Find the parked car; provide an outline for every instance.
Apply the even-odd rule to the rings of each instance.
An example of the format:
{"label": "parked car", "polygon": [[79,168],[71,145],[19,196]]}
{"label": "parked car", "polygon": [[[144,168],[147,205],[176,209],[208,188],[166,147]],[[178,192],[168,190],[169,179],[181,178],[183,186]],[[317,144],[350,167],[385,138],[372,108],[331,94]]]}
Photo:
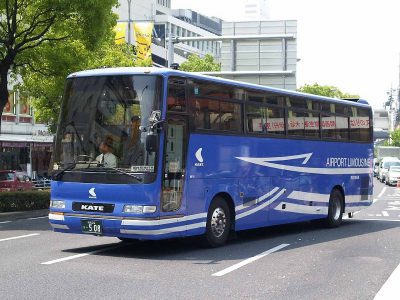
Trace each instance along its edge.
{"label": "parked car", "polygon": [[52,181],[48,178],[43,176],[38,176],[36,180],[32,180],[33,185],[35,189],[46,189],[50,188],[51,182]]}
{"label": "parked car", "polygon": [[400,161],[398,158],[392,157],[384,157],[380,162],[378,172],[378,176],[377,178],[382,182],[384,182],[387,175],[388,170],[390,166],[400,166]]}
{"label": "parked car", "polygon": [[396,166],[390,166],[386,176],[385,177],[385,183],[388,185],[396,185],[400,179],[400,166]]}
{"label": "parked car", "polygon": [[32,183],[29,177],[26,173],[17,171],[9,170],[1,170],[0,173],[0,192],[4,192],[11,191],[9,192],[18,191],[31,190],[33,187]]}
{"label": "parked car", "polygon": [[379,176],[378,175],[379,165],[379,161],[378,159],[374,159],[373,175],[375,177]]}

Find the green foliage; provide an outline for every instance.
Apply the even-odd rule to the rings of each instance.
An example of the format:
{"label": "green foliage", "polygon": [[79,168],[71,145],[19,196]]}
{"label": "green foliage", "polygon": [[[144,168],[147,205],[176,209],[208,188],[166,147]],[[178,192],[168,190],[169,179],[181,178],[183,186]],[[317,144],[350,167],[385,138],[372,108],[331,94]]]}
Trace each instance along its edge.
{"label": "green foliage", "polygon": [[67,74],[85,68],[90,65],[97,66],[115,63],[124,55],[112,53],[109,46],[115,37],[112,30],[116,23],[117,16],[112,12],[112,8],[118,4],[118,0],[34,0],[30,1],[22,0],[2,0],[0,6],[0,116],[7,101],[7,76],[3,76],[12,70],[13,76],[20,78],[25,82],[24,91],[29,95],[33,94],[33,103],[39,113],[38,119],[54,123],[58,112],[58,101],[62,91],[63,82]]}
{"label": "green foliage", "polygon": [[307,84],[299,88],[298,91],[301,92],[312,94],[329,97],[336,98],[354,98],[358,100],[359,96],[354,94],[345,93],[341,91],[336,87],[334,86],[324,85],[320,85],[316,83],[312,84],[314,85],[309,85]]}
{"label": "green foliage", "polygon": [[50,191],[22,191],[18,192],[0,192],[0,212],[25,211],[29,210],[44,209],[49,208],[50,195]]}
{"label": "green foliage", "polygon": [[220,63],[215,62],[213,56],[209,54],[206,54],[203,59],[196,55],[190,55],[186,61],[180,65],[180,70],[190,72],[211,72],[215,71],[217,72],[221,70],[221,66]]}
{"label": "green foliage", "polygon": [[398,129],[396,130],[391,132],[390,135],[390,142],[388,142],[388,146],[395,146],[400,147],[400,129]]}

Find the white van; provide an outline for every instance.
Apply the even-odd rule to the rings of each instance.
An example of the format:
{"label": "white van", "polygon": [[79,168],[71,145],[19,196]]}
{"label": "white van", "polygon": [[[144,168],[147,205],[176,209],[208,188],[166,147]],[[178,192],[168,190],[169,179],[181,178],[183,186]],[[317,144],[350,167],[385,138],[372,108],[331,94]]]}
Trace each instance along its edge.
{"label": "white van", "polygon": [[380,161],[379,165],[377,178],[382,182],[386,181],[385,180],[385,176],[386,176],[390,166],[400,166],[400,159],[396,157],[385,157]]}

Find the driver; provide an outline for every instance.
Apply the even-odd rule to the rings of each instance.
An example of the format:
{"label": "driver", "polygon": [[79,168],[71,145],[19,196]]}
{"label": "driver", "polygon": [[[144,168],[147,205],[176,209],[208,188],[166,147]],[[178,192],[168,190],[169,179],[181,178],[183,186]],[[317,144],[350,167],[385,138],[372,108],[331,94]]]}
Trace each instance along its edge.
{"label": "driver", "polygon": [[117,160],[116,156],[112,153],[113,151],[113,141],[112,137],[106,137],[106,139],[100,144],[99,149],[101,153],[98,157],[97,155],[96,161],[102,164],[106,167],[115,168],[117,165]]}

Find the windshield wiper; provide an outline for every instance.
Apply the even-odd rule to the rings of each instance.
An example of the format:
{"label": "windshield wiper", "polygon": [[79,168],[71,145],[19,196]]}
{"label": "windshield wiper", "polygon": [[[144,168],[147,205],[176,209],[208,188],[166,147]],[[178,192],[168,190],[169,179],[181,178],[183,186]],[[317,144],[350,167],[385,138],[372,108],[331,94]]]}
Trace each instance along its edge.
{"label": "windshield wiper", "polygon": [[105,167],[104,164],[99,163],[98,165],[100,168],[104,168],[107,172],[107,170],[112,170],[117,172],[121,174],[127,175],[135,179],[140,182],[144,181],[143,180],[143,179],[135,175],[121,170],[117,168],[111,167]]}

